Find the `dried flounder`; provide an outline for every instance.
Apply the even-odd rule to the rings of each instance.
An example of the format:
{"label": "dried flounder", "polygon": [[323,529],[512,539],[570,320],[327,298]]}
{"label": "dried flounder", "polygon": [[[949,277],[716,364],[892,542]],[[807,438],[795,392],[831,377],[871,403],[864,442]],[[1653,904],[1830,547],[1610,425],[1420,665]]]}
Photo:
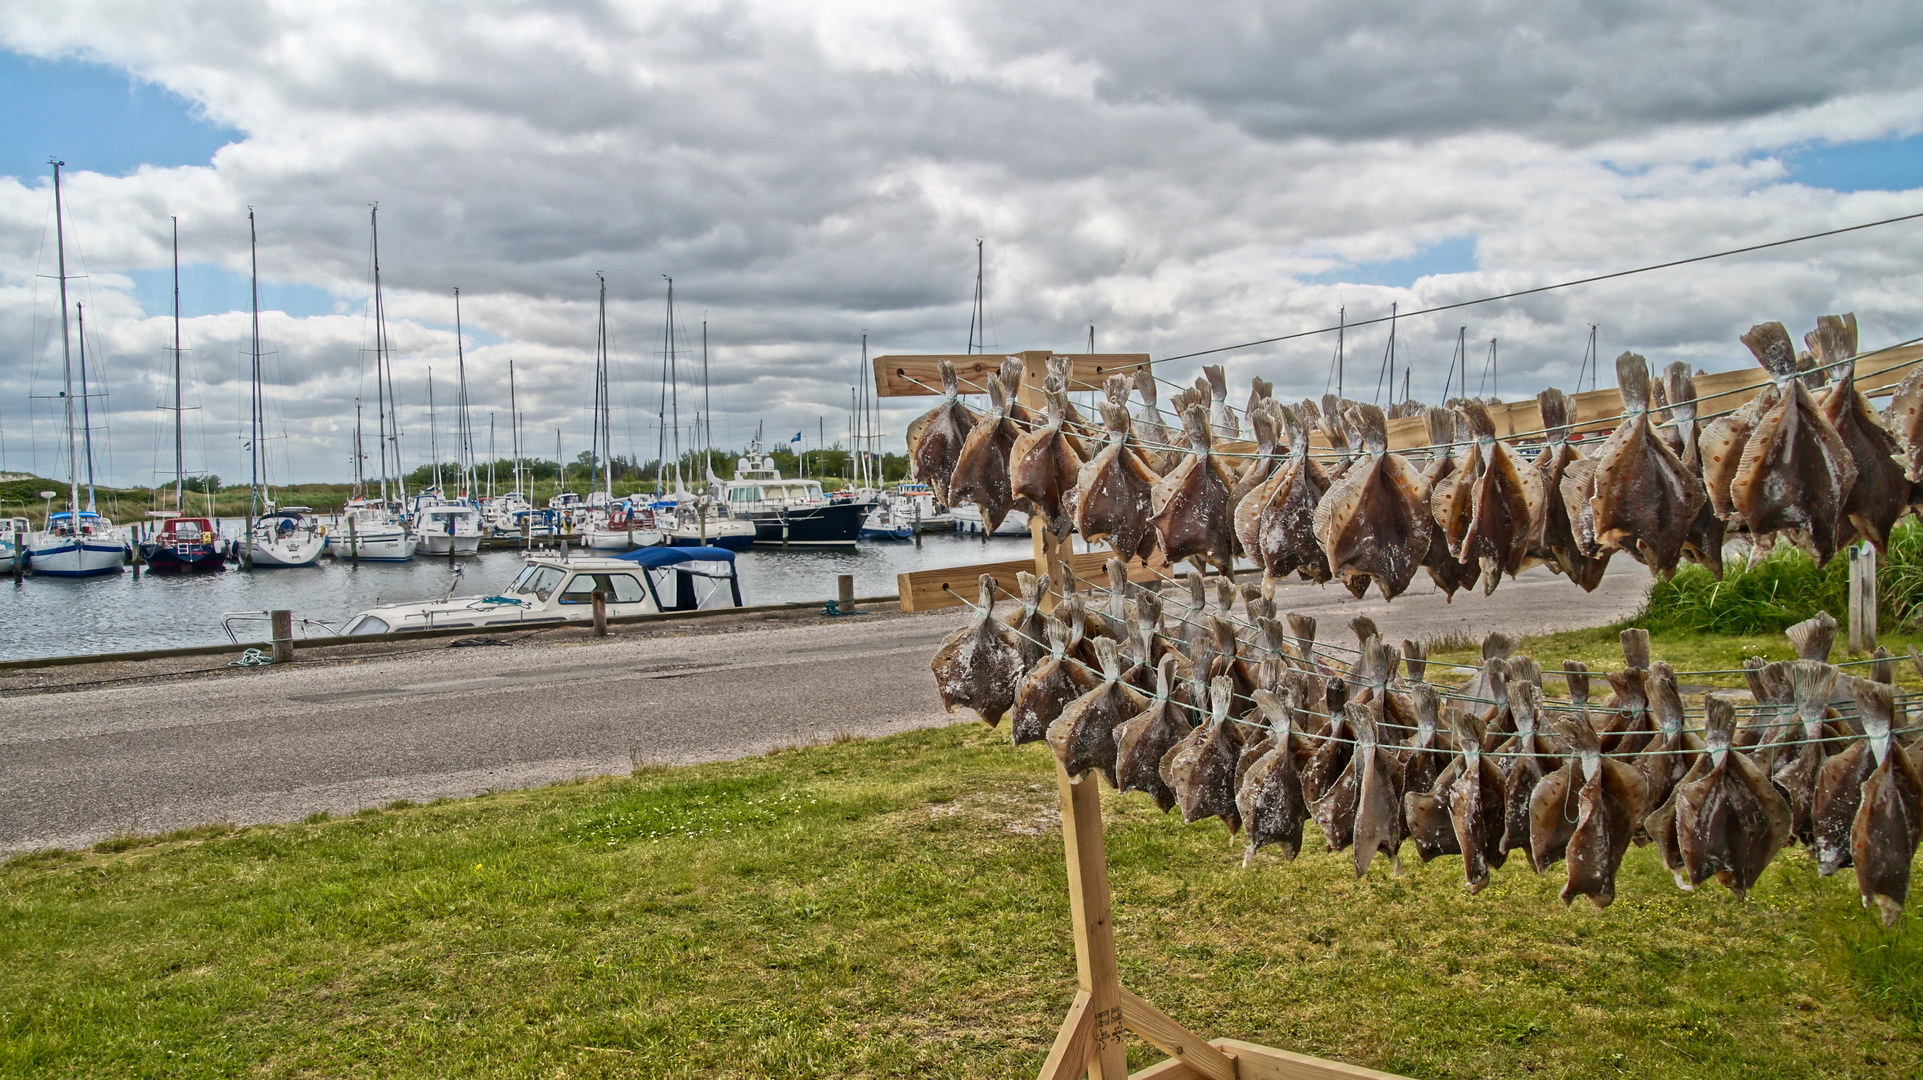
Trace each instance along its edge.
{"label": "dried flounder", "polygon": [[1025,671],[1022,655],[1013,631],[993,615],[996,585],[993,575],[983,574],[979,580],[980,603],[974,621],[949,635],[938,649],[931,663],[940,699],[951,714],[962,708],[968,708],[993,727],[1013,704],[1015,690]]}
{"label": "dried flounder", "polygon": [[1123,558],[1146,557],[1154,550],[1151,492],[1159,477],[1136,453],[1130,435],[1130,420],[1125,407],[1105,402],[1101,409],[1109,440],[1079,471],[1073,486],[1076,494],[1073,510],[1073,525],[1090,544],[1107,539],[1112,550]]}
{"label": "dried flounder", "polygon": [[1713,875],[1742,899],[1790,836],[1790,811],[1787,803],[1749,756],[1732,747],[1736,716],[1730,701],[1716,695],[1706,695],[1705,753],[1689,777],[1677,786],[1674,796],[1675,831],[1683,869],[1679,883],[1685,879],[1692,888]]}
{"label": "dried flounder", "polygon": [[1099,686],[1099,680],[1080,663],[1068,657],[1070,630],[1063,622],[1051,616],[1044,616],[1049,652],[1029,670],[1017,686],[1009,713],[1012,743],[1019,745],[1043,740],[1049,728],[1070,703]]}
{"label": "dried flounder", "polygon": [[1713,512],[1727,520],[1736,514],[1731,493],[1731,488],[1747,444],[1763,414],[1774,407],[1780,395],[1774,384],[1765,384],[1754,397],[1737,409],[1716,419],[1702,429],[1698,438],[1701,472]]}
{"label": "dried flounder", "polygon": [[1235,692],[1226,677],[1213,680],[1209,694],[1209,719],[1168,751],[1160,765],[1162,779],[1174,793],[1186,823],[1217,816],[1227,823],[1232,834],[1240,829],[1241,820],[1236,801],[1235,775],[1243,742],[1229,713]]}
{"label": "dried flounder", "polygon": [[[1476,452],[1474,443],[1461,444],[1457,438],[1458,431],[1466,433],[1467,429],[1457,414],[1439,407],[1428,407],[1423,414],[1429,439],[1435,449],[1423,475],[1430,488],[1431,538],[1423,562],[1435,584],[1445,593],[1445,600],[1451,602],[1456,591],[1473,586],[1481,571],[1473,561],[1465,563],[1453,555],[1451,535],[1459,537],[1466,530],[1472,500],[1466,494],[1459,505],[1455,499],[1458,481],[1473,478],[1473,465],[1467,471],[1461,467],[1465,458],[1472,461]],[[1458,525],[1453,534],[1444,528],[1444,520]]]}
{"label": "dried flounder", "polygon": [[1155,693],[1147,708],[1116,729],[1117,759],[1116,767],[1117,787],[1121,792],[1140,791],[1149,794],[1163,812],[1171,809],[1176,803],[1175,792],[1161,776],[1160,764],[1169,751],[1193,731],[1184,706],[1171,701],[1170,694],[1176,678],[1176,656],[1164,655],[1156,669]]}
{"label": "dried flounder", "polygon": [[1216,437],[1227,439],[1236,439],[1240,437],[1239,427],[1228,406],[1227,399],[1228,394],[1224,367],[1220,365],[1205,365],[1203,369],[1211,430]]}
{"label": "dried flounder", "polygon": [[1309,580],[1320,582],[1330,578],[1327,560],[1317,540],[1314,527],[1315,510],[1329,484],[1320,466],[1308,455],[1308,426],[1298,411],[1286,405],[1277,405],[1271,410],[1281,416],[1289,444],[1288,457],[1237,505],[1234,516],[1235,529],[1244,551],[1262,567],[1266,580],[1272,581],[1298,571]]}
{"label": "dried flounder", "polygon": [[1573,748],[1582,778],[1577,797],[1578,814],[1565,851],[1569,876],[1559,896],[1568,905],[1578,896],[1586,896],[1600,909],[1614,901],[1615,875],[1636,828],[1647,811],[1645,778],[1635,769],[1615,760],[1603,758],[1597,734],[1588,724],[1565,718],[1557,722],[1556,733]]}
{"label": "dried flounder", "polygon": [[1045,617],[1041,611],[1041,603],[1048,590],[1049,580],[1046,574],[1038,576],[1027,572],[1017,572],[1017,583],[1020,602],[1018,608],[1004,620],[1015,635],[1017,647],[1021,653],[1024,669],[1030,669],[1047,654],[1049,647]]}
{"label": "dried flounder", "polygon": [[1591,504],[1594,510],[1596,539],[1600,546],[1628,551],[1647,565],[1653,573],[1665,577],[1673,573],[1692,526],[1706,496],[1701,480],[1688,470],[1674,450],[1656,434],[1649,422],[1650,382],[1646,360],[1637,354],[1625,353],[1617,359],[1618,380],[1626,415],[1599,454]]}
{"label": "dried flounder", "polygon": [[1817,329],[1805,337],[1819,362],[1831,366],[1832,382],[1820,404],[1823,415],[1835,429],[1855,467],[1855,476],[1843,499],[1842,510],[1854,533],[1882,551],[1892,526],[1910,511],[1912,486],[1899,459],[1902,448],[1855,385],[1854,372],[1857,332],[1854,314],[1819,317]]}
{"label": "dried flounder", "polygon": [[1398,850],[1405,834],[1401,795],[1401,768],[1390,749],[1378,744],[1376,712],[1370,705],[1353,703],[1346,706],[1346,721],[1355,741],[1348,766],[1323,795],[1311,805],[1311,813],[1324,834],[1331,851],[1353,847],[1357,877],[1363,876],[1378,852],[1388,857],[1393,867],[1398,864]]}
{"label": "dried flounder", "polygon": [[1521,848],[1526,854],[1530,847],[1530,807],[1537,785],[1562,764],[1555,749],[1537,730],[1542,706],[1541,688],[1538,683],[1518,681],[1508,684],[1507,692],[1515,733],[1497,749],[1504,755],[1497,763],[1502,772],[1502,821],[1497,846],[1502,853]]}
{"label": "dried flounder", "polygon": [[1002,383],[992,378],[988,383],[989,408],[967,435],[949,480],[949,495],[952,503],[973,502],[980,510],[985,531],[992,533],[1006,517],[1014,502],[1009,473],[1009,455],[1021,433],[1006,413],[1007,402]]}
{"label": "dried flounder", "polygon": [[1155,380],[1148,367],[1136,368],[1133,378],[1135,391],[1144,402],[1134,415],[1133,428],[1136,437],[1142,444],[1142,457],[1151,469],[1159,474],[1166,474],[1176,463],[1180,451],[1174,450],[1178,437],[1158,407]]}
{"label": "dried flounder", "polygon": [[1200,406],[1191,406],[1181,416],[1193,452],[1156,485],[1151,496],[1154,508],[1152,520],[1164,554],[1171,564],[1191,557],[1227,572],[1232,567],[1233,541],[1229,494],[1233,479],[1220,460],[1213,455],[1206,414]]}
{"label": "dried flounder", "polygon": [[1762,415],[1744,450],[1731,486],[1732,503],[1755,537],[1786,531],[1809,540],[1819,565],[1826,564],[1843,542],[1842,522],[1846,496],[1855,482],[1857,469],[1844,442],[1795,372],[1795,349],[1781,323],[1766,323],[1754,327],[1741,338],[1782,390],[1776,404]]}
{"label": "dried flounder", "polygon": [[1553,387],[1538,394],[1538,405],[1545,432],[1545,446],[1533,463],[1542,480],[1543,510],[1538,531],[1532,540],[1534,557],[1546,560],[1572,582],[1591,592],[1599,585],[1611,553],[1605,551],[1593,554],[1593,525],[1591,529],[1591,545],[1586,547],[1577,541],[1573,521],[1586,512],[1593,523],[1593,509],[1588,506],[1586,494],[1574,505],[1565,495],[1563,482],[1571,465],[1585,458],[1568,440],[1578,414],[1572,397]]}
{"label": "dried flounder", "polygon": [[1505,784],[1500,768],[1482,752],[1483,733],[1480,722],[1469,714],[1457,712],[1453,717],[1456,744],[1462,756],[1460,766],[1448,789],[1448,812],[1458,851],[1464,856],[1465,888],[1473,895],[1488,885],[1491,868],[1499,868],[1505,860],[1507,848],[1503,847]]}
{"label": "dried flounder", "polygon": [[1911,753],[1895,742],[1888,727],[1880,723],[1873,728],[1866,722],[1866,739],[1876,766],[1861,786],[1861,799],[1851,833],[1851,856],[1864,906],[1876,909],[1885,927],[1893,927],[1906,902],[1912,861],[1923,829],[1923,774]]}
{"label": "dried flounder", "polygon": [[1149,702],[1146,697],[1120,681],[1119,651],[1116,642],[1101,638],[1095,643],[1103,679],[1100,684],[1069,704],[1047,730],[1046,739],[1070,778],[1079,781],[1091,771],[1099,772],[1113,786],[1117,784],[1115,728],[1141,712]]}
{"label": "dried flounder", "polygon": [[1310,813],[1301,786],[1299,762],[1309,755],[1303,738],[1294,732],[1294,718],[1300,691],[1291,688],[1286,702],[1267,690],[1256,691],[1257,710],[1269,723],[1268,749],[1246,770],[1238,786],[1237,807],[1248,836],[1243,865],[1251,865],[1258,850],[1273,844],[1286,859],[1294,859],[1301,848],[1304,824]]}
{"label": "dried flounder", "polygon": [[958,377],[952,361],[940,360],[938,366],[943,387],[943,398],[934,408],[910,423],[906,433],[911,477],[926,482],[940,503],[949,503],[949,481],[959,460],[965,440],[977,421],[977,415],[961,402]]}
{"label": "dried flounder", "polygon": [[1770,779],[1783,793],[1790,806],[1792,836],[1807,847],[1814,844],[1814,802],[1817,777],[1828,756],[1827,745],[1823,740],[1830,699],[1838,674],[1835,668],[1816,660],[1798,660],[1789,669],[1802,743],[1780,754]]}
{"label": "dried flounder", "polygon": [[1482,468],[1470,486],[1471,514],[1461,540],[1453,554],[1461,562],[1475,561],[1480,568],[1485,595],[1493,592],[1503,573],[1512,576],[1521,570],[1545,509],[1541,476],[1496,438],[1494,425],[1483,404],[1468,401],[1460,409],[1477,444]]}
{"label": "dried flounder", "polygon": [[1013,494],[1029,499],[1047,522],[1048,528],[1058,536],[1066,536],[1072,525],[1065,497],[1076,483],[1083,461],[1070,436],[1064,432],[1067,400],[1062,381],[1051,375],[1043,385],[1047,403],[1046,423],[1021,436],[1010,451],[1009,478]]}
{"label": "dried flounder", "polygon": [[1853,691],[1858,715],[1868,738],[1850,744],[1825,760],[1817,775],[1812,804],[1812,853],[1816,860],[1819,875],[1826,876],[1851,863],[1850,842],[1852,828],[1861,802],[1862,787],[1876,763],[1870,747],[1875,737],[1868,734],[1879,731],[1887,741],[1895,710],[1891,688],[1879,683],[1858,681]]}
{"label": "dried flounder", "polygon": [[1370,405],[1351,406],[1349,416],[1361,433],[1366,455],[1331,485],[1314,514],[1315,531],[1333,574],[1355,591],[1356,578],[1373,581],[1385,599],[1392,599],[1406,590],[1426,554],[1430,538],[1427,485],[1420,473],[1401,456],[1388,451],[1386,420],[1380,408]]}

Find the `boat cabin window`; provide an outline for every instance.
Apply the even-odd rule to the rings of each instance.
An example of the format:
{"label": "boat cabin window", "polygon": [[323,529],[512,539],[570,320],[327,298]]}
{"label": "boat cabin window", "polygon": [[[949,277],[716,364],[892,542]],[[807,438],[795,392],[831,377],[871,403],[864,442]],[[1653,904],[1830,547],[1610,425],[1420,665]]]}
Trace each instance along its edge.
{"label": "boat cabin window", "polygon": [[510,588],[510,592],[526,595],[531,593],[545,602],[566,573],[558,568],[538,565],[525,568]]}
{"label": "boat cabin window", "polygon": [[755,502],[762,501],[763,497],[760,487],[744,486],[738,486],[731,489],[728,497],[730,501],[749,502]]}
{"label": "boat cabin window", "polygon": [[390,625],[376,616],[366,615],[355,621],[346,631],[347,636],[383,634],[390,632]]}
{"label": "boat cabin window", "polygon": [[611,603],[637,603],[643,601],[646,595],[640,583],[633,575],[624,573],[582,573],[576,575],[568,584],[561,597],[561,604],[590,604],[595,591],[606,592]]}

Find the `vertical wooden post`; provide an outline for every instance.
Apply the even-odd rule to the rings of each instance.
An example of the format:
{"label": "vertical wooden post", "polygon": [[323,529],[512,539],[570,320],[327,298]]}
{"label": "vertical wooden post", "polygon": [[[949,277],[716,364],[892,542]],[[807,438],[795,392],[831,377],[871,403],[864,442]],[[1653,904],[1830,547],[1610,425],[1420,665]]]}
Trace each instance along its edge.
{"label": "vertical wooden post", "polygon": [[271,610],[271,661],[276,664],[290,663],[294,658],[291,611],[284,609]]}
{"label": "vertical wooden post", "polygon": [[1877,648],[1877,583],[1876,576],[1877,556],[1874,547],[1867,543],[1858,543],[1849,549],[1848,619],[1849,625],[1849,652],[1853,654],[1869,652]]}
{"label": "vertical wooden post", "polygon": [[1086,1074],[1093,1080],[1125,1080],[1127,1074],[1123,1037],[1124,1025],[1101,816],[1099,782],[1092,773],[1075,784],[1057,762],[1057,777],[1061,803],[1074,943],[1076,950],[1079,989],[1088,996],[1086,1010],[1093,1020]]}
{"label": "vertical wooden post", "polygon": [[607,595],[606,591],[596,590],[591,595],[593,631],[595,637],[606,637],[608,633],[607,611],[606,607]]}
{"label": "vertical wooden post", "polygon": [[849,614],[855,612],[854,578],[851,574],[837,575],[837,595],[836,610],[842,614]]}

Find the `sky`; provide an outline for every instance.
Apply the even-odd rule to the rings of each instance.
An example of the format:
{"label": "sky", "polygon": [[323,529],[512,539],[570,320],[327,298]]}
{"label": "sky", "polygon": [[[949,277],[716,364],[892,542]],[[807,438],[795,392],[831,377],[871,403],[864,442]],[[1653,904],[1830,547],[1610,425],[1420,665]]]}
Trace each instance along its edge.
{"label": "sky", "polygon": [[[1057,349],[1148,353],[1167,379],[1192,381],[1204,360],[1160,358],[1360,319],[1923,211],[1923,7],[1865,0],[1840,9],[1792,3],[1249,3],[837,1],[449,3],[0,1],[0,433],[0,470],[64,476],[58,405],[64,362],[49,156],[61,158],[69,298],[84,311],[88,398],[101,480],[135,487],[172,477],[173,220],[178,220],[188,470],[241,478],[251,332],[248,211],[256,215],[271,479],[278,483],[348,479],[357,398],[373,429],[370,210],[379,204],[381,277],[407,466],[453,446],[456,364],[464,364],[478,452],[509,453],[509,362],[529,455],[572,457],[587,445],[599,273],[607,278],[616,453],[651,460],[659,440],[667,278],[675,282],[679,416],[685,429],[711,399],[715,444],[736,449],[764,425],[770,441],[845,439],[864,332],[872,353],[961,352],[968,337],[978,238],[986,255],[989,350]],[[1507,398],[1574,383],[1592,323],[1605,358],[1625,350],[1720,371],[1752,364],[1736,335],[1771,318],[1800,333],[1824,312],[1855,311],[1866,349],[1923,334],[1923,220],[1398,323],[1395,348],[1419,398],[1439,398],[1459,330],[1469,343],[1469,389],[1485,389],[1490,338],[1500,343],[1496,386]],[[1220,353],[1238,402],[1254,375],[1297,397],[1329,388],[1332,336]],[[1345,390],[1367,401],[1378,392],[1387,326],[1346,335]],[[885,448],[929,399],[882,401]]]}

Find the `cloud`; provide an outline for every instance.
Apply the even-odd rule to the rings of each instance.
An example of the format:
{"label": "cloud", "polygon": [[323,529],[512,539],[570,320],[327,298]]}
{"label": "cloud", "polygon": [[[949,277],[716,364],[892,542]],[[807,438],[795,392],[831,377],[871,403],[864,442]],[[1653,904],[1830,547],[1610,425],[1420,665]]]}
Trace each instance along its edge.
{"label": "cloud", "polygon": [[[506,416],[508,358],[535,447],[582,444],[594,339],[595,272],[607,274],[621,404],[616,450],[650,456],[654,445],[666,275],[674,275],[687,350],[706,318],[718,442],[738,446],[764,419],[772,430],[842,430],[864,329],[877,353],[958,350],[966,339],[976,237],[987,239],[991,347],[1072,349],[1097,325],[1098,347],[1164,356],[1916,210],[1905,192],[1839,192],[1795,183],[1789,156],[1796,147],[1912,134],[1923,97],[1916,61],[1923,13],[1898,3],[1857,5],[1846,23],[1805,5],[1222,4],[1204,11],[1146,4],[0,4],[0,42],[23,54],[79,57],[120,67],[196,103],[214,121],[245,133],[205,165],[91,173],[75,160],[66,186],[71,249],[91,274],[89,328],[111,388],[120,482],[147,482],[154,399],[169,369],[170,320],[153,312],[151,275],[167,265],[169,215],[180,215],[183,261],[244,275],[247,206],[259,212],[261,273],[279,285],[321,290],[339,306],[307,317],[269,317],[271,398],[295,479],[345,476],[355,396],[368,398],[369,203],[379,202],[382,272],[411,461],[425,445],[425,381],[455,362],[451,290],[459,286],[466,325],[471,397]],[[1807,324],[1817,312],[1855,308],[1867,343],[1912,336],[1923,231],[1912,225],[1397,325],[1419,391],[1434,395],[1461,325],[1479,372],[1490,337],[1500,338],[1504,392],[1572,379],[1592,321],[1611,356],[1624,347],[1721,369],[1746,363],[1734,335],[1764,317]],[[16,461],[29,434],[30,396],[53,391],[60,367],[47,272],[50,196],[41,178],[0,179],[0,419]],[[208,454],[214,470],[232,476],[248,327],[243,313],[189,319]],[[1225,355],[1232,378],[1278,380],[1278,393],[1321,393],[1334,342],[1319,338]],[[1387,327],[1351,336],[1347,384],[1366,393],[1378,367]],[[919,404],[885,403],[890,446]],[[32,426],[42,460],[54,438],[44,400]],[[1426,252],[1473,250],[1415,278]],[[1192,378],[1194,362],[1171,364],[1170,378]]]}

